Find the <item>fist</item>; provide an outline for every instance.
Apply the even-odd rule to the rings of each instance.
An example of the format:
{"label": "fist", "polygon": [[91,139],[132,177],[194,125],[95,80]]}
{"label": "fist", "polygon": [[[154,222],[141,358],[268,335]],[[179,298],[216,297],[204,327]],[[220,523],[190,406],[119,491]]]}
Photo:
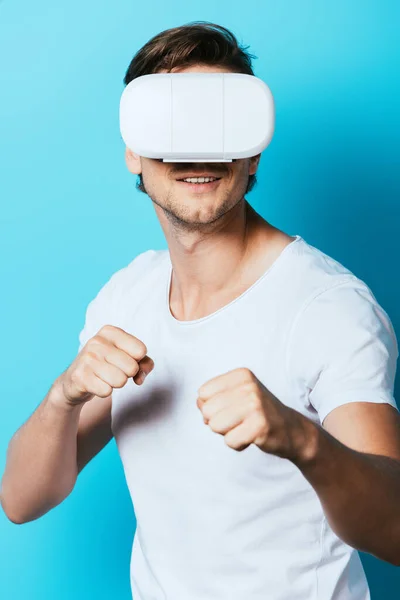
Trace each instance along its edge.
{"label": "fist", "polygon": [[213,431],[224,436],[225,443],[233,449],[240,451],[246,448],[252,443],[258,446],[261,450],[295,462],[300,458],[305,447],[305,417],[295,410],[283,404],[265,387],[248,368],[238,368],[210,380],[201,386],[198,391],[197,406],[201,411],[204,423],[208,425]]}
{"label": "fist", "polygon": [[131,376],[136,384],[142,384],[147,374],[151,372],[154,367],[154,361],[147,355],[147,348],[141,340],[119,328],[111,325],[104,325],[96,335],[89,340],[65,372],[60,377],[61,388],[66,399],[69,404],[77,405],[88,401],[95,396],[104,397],[110,396],[114,388],[122,388]]}

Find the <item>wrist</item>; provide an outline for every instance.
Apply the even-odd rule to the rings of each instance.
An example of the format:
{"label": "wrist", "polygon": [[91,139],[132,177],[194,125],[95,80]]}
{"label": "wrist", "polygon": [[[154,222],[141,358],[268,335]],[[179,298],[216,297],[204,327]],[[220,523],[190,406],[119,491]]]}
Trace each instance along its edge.
{"label": "wrist", "polygon": [[308,466],[313,464],[317,457],[319,441],[321,433],[321,429],[319,425],[315,423],[300,413],[296,413],[298,414],[296,433],[294,437],[294,457],[291,461],[300,468]]}
{"label": "wrist", "polygon": [[67,400],[64,393],[61,379],[57,378],[54,382],[49,392],[47,397],[47,401],[50,405],[55,407],[57,410],[61,410],[65,412],[70,413],[80,412],[81,408],[82,408],[84,403],[77,404],[73,404]]}

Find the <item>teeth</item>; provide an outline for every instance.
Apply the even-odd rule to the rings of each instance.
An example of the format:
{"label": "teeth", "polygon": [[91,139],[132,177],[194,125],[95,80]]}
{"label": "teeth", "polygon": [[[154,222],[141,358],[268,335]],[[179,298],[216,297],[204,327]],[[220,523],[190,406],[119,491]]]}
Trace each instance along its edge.
{"label": "teeth", "polygon": [[196,183],[205,183],[216,180],[218,178],[213,177],[209,177],[203,178],[205,177],[202,177],[198,178],[190,178],[184,179],[185,182]]}

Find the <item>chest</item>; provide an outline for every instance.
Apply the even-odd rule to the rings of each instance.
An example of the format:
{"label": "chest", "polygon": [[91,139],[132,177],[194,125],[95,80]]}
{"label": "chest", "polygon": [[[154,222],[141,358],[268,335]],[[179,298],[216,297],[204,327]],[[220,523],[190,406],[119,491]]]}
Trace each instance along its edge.
{"label": "chest", "polygon": [[226,479],[250,490],[253,481],[262,476],[266,469],[276,469],[277,478],[282,472],[281,460],[267,455],[254,445],[239,453],[226,445],[222,436],[205,424],[196,402],[200,386],[213,378],[238,368],[249,368],[263,384],[284,403],[295,406],[295,400],[290,395],[284,375],[284,333],[276,329],[273,321],[261,322],[253,316],[236,321],[233,317],[217,327],[208,326],[197,331],[186,329],[173,332],[156,321],[137,321],[132,333],[144,342],[154,363],[154,369],[139,387],[130,378],[124,387],[113,391],[112,428],[126,472],[130,473],[133,482],[147,480],[146,485],[155,485],[151,481],[156,473],[158,480],[178,475],[184,479],[188,476],[210,481],[210,489],[218,489],[222,480]]}

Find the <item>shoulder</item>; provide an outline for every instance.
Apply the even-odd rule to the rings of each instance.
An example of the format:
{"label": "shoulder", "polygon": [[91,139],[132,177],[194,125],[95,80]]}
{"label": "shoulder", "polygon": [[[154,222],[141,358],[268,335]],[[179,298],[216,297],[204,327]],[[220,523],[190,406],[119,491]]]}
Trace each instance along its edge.
{"label": "shoulder", "polygon": [[297,303],[297,309],[294,321],[301,320],[308,316],[318,323],[318,317],[325,319],[331,317],[328,321],[350,320],[361,317],[362,313],[372,316],[379,313],[379,316],[385,320],[387,314],[379,303],[367,283],[358,277],[340,262],[313,246],[302,240],[297,249],[297,257],[292,282],[297,298],[302,300]]}
{"label": "shoulder", "polygon": [[292,305],[291,316],[292,328],[296,325],[297,321],[307,318],[312,319],[317,323],[319,314],[321,319],[331,317],[330,321],[339,319],[341,315],[350,319],[357,314],[359,310],[377,312],[384,320],[387,315],[377,300],[367,283],[355,275],[352,271],[337,260],[300,238],[293,250],[289,267],[285,274],[287,282],[287,292],[290,296]]}
{"label": "shoulder", "polygon": [[290,285],[298,301],[300,300],[302,305],[306,305],[315,297],[326,290],[332,289],[338,285],[358,279],[353,272],[337,260],[300,238],[297,244],[293,247],[290,280]]}
{"label": "shoulder", "polygon": [[337,376],[352,371],[354,375],[364,369],[363,374],[369,369],[376,371],[386,364],[394,374],[399,350],[396,334],[389,315],[380,304],[367,284],[356,276],[350,275],[345,279],[333,279],[330,284],[318,287],[308,296],[292,321],[286,347],[287,370],[297,366],[298,372],[305,374],[309,372],[317,376],[324,370],[335,371]]}
{"label": "shoulder", "polygon": [[168,257],[169,255],[167,250],[158,250],[150,249],[138,255],[129,263],[114,274],[111,279],[113,279],[113,291],[114,301],[118,301],[119,299],[131,297],[133,290],[137,295],[142,295],[148,287],[153,287],[154,282],[158,280],[161,272],[164,268],[168,266]]}
{"label": "shoulder", "polygon": [[98,290],[87,306],[84,326],[79,335],[80,344],[79,351],[89,338],[93,336],[104,324],[109,323],[122,326],[124,317],[124,308],[128,307],[129,311],[133,312],[135,305],[139,303],[143,295],[143,290],[147,285],[149,278],[155,277],[162,265],[166,264],[166,251],[148,250],[139,254],[125,266],[113,273]]}
{"label": "shoulder", "polygon": [[126,265],[114,272],[102,285],[89,303],[88,307],[89,313],[107,311],[111,316],[116,303],[134,288],[141,289],[146,280],[157,272],[162,265],[166,264],[166,258],[167,251],[163,250],[153,250],[151,249],[139,254]]}
{"label": "shoulder", "polygon": [[104,296],[116,298],[123,294],[134,286],[142,284],[145,280],[153,275],[165,263],[167,250],[156,250],[150,249],[139,254],[127,264],[112,274],[110,278],[103,285],[99,293]]}
{"label": "shoulder", "polygon": [[348,358],[349,352],[357,353],[360,358],[365,347],[370,352],[385,348],[389,349],[392,362],[398,355],[398,344],[393,325],[388,314],[380,304],[368,284],[333,258],[304,242],[296,250],[298,255],[294,262],[293,279],[290,283],[294,306],[286,343],[287,359],[298,362],[302,370],[307,370],[313,361],[312,356],[322,364],[327,364],[334,358],[344,361]]}

